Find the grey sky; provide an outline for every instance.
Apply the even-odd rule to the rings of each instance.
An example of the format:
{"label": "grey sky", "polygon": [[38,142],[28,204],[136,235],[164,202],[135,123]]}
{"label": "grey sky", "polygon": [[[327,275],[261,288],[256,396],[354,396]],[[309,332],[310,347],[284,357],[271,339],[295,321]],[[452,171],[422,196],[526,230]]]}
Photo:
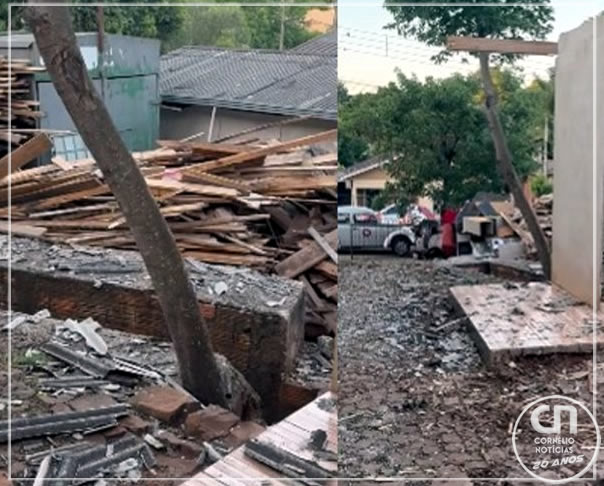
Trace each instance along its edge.
{"label": "grey sky", "polygon": [[[338,76],[347,86],[352,93],[363,91],[374,91],[377,86],[386,84],[395,78],[395,68],[408,75],[415,74],[420,80],[428,76],[445,77],[456,72],[468,73],[477,69],[476,62],[471,60],[469,64],[462,64],[459,55],[444,65],[436,66],[430,60],[431,55],[440,50],[418,42],[399,37],[393,30],[384,30],[383,26],[391,21],[391,15],[382,6],[382,1],[374,6],[361,5],[355,0],[340,0],[338,10]],[[578,26],[595,13],[604,10],[604,0],[551,0],[554,11],[554,29],[548,40],[557,41],[560,34]],[[528,56],[520,64],[528,78],[535,76],[545,76],[547,69],[554,64],[554,57]]]}

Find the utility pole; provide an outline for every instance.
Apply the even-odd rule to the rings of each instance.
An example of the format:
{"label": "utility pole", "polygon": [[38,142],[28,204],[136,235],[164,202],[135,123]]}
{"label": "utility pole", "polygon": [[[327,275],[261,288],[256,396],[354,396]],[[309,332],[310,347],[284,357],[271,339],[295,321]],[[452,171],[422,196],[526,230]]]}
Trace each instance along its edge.
{"label": "utility pole", "polygon": [[285,5],[282,5],[281,8],[280,30],[279,45],[279,49],[281,52],[284,48],[285,23],[286,18],[285,11],[286,8]]}

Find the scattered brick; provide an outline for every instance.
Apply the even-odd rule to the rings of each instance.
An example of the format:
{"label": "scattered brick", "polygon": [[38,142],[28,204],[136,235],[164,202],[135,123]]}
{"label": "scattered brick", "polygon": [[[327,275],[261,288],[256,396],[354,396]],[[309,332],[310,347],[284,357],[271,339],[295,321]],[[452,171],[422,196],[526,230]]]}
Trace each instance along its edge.
{"label": "scattered brick", "polygon": [[163,430],[156,434],[160,440],[164,441],[169,444],[173,448],[180,452],[187,458],[197,458],[202,452],[204,450],[202,446],[195,443],[191,441],[182,439],[177,436],[171,432]]}
{"label": "scattered brick", "polygon": [[185,422],[185,432],[188,436],[200,438],[201,440],[208,441],[228,435],[232,427],[236,425],[239,421],[239,417],[231,412],[215,405],[211,405],[203,409],[189,415]]}
{"label": "scattered brick", "polygon": [[11,482],[5,474],[6,473],[0,473],[0,486],[12,486],[12,484]]}
{"label": "scattered brick", "polygon": [[150,431],[152,427],[150,423],[146,421],[135,415],[129,415],[120,421],[120,425],[132,432],[138,435],[146,433]]}
{"label": "scattered brick", "polygon": [[134,407],[142,412],[165,422],[174,424],[181,423],[187,414],[197,409],[200,405],[187,395],[173,388],[166,386],[156,386],[143,389],[135,396],[132,403]]}

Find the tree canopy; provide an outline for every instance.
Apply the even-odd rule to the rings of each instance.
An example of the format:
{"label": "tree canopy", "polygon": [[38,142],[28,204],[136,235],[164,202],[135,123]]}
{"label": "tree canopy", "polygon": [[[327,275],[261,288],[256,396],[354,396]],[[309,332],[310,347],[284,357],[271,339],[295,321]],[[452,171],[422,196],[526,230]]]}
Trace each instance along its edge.
{"label": "tree canopy", "polygon": [[[486,6],[469,6],[466,2],[458,7],[426,6],[423,0],[422,5],[401,7],[397,6],[385,6],[392,15],[394,20],[386,27],[394,29],[401,35],[414,38],[432,46],[445,46],[447,36],[471,36],[506,39],[542,39],[553,30],[553,8],[549,6],[550,0],[527,0],[522,6],[512,0],[489,0],[481,3],[492,3],[494,7]],[[445,59],[451,54],[443,50],[436,58],[439,62]],[[514,59],[510,55],[506,59]]]}
{"label": "tree canopy", "polygon": [[340,114],[338,121],[338,163],[345,168],[368,157],[369,151],[369,147],[367,141],[358,133],[355,124],[357,110],[348,108],[347,104],[356,99],[350,95],[346,88],[342,83],[338,82],[337,90],[338,98],[338,107]]}
{"label": "tree canopy", "polygon": [[[151,6],[143,8],[137,7],[126,7],[108,6],[103,8],[104,12],[105,31],[111,33],[156,38],[164,40],[180,28],[184,20],[184,12],[181,6],[168,6],[167,1],[165,6]],[[70,7],[75,31],[85,32],[97,30],[96,11],[96,6],[85,6],[91,0],[74,0],[74,2],[83,5]],[[22,7],[12,7],[12,29],[21,30],[27,28],[22,16]],[[8,0],[0,0],[0,30],[8,30]],[[145,3],[153,3],[153,0],[141,0]]]}
{"label": "tree canopy", "polygon": [[[209,45],[221,47],[279,49],[282,11],[281,7],[273,5],[246,7],[238,5],[224,5],[233,2],[232,0],[216,0],[216,6],[170,6],[167,0],[165,6],[150,6],[146,8],[110,6],[104,7],[105,32],[161,39],[163,52],[187,45]],[[305,16],[311,7],[301,5],[284,7],[284,49],[293,48],[318,34],[306,29]],[[74,0],[80,6],[70,7],[75,31],[97,31],[96,6],[84,6],[92,0]],[[12,30],[23,30],[27,28],[22,17],[22,7],[12,6]],[[0,30],[4,31],[8,30],[8,0],[0,0]],[[331,4],[330,0],[325,0],[326,7]],[[146,3],[153,0],[141,0]]]}
{"label": "tree canopy", "polygon": [[[346,145],[350,139],[366,144],[372,154],[383,154],[392,160],[389,169],[394,181],[388,188],[391,200],[404,204],[420,196],[430,196],[439,205],[457,205],[472,197],[478,191],[501,191],[503,187],[494,164],[494,151],[482,105],[482,92],[478,75],[463,76],[457,75],[443,79],[428,78],[425,82],[399,74],[397,81],[371,94],[365,93],[350,97],[339,109],[339,131],[341,154],[355,153],[354,148]],[[544,116],[548,109],[548,82],[526,88],[522,85],[522,78],[510,70],[496,70],[494,76],[501,99],[500,104],[501,114],[516,169],[523,179],[536,169],[535,159],[541,147]]]}

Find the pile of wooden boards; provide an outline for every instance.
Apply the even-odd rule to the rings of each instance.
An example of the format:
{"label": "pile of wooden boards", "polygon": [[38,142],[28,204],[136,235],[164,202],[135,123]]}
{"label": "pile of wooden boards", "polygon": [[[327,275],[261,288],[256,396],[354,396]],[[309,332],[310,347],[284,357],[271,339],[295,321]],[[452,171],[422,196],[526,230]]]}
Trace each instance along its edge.
{"label": "pile of wooden boards", "polygon": [[[17,59],[11,59],[10,63],[6,57],[0,57],[0,156],[4,155],[30,138],[32,132],[35,128],[36,120],[42,115],[38,110],[39,102],[32,100],[32,77],[35,72],[44,71],[44,68],[31,66],[29,60]],[[9,134],[9,128],[13,130]]]}
{"label": "pile of wooden boards", "polygon": [[[553,224],[553,194],[548,194],[535,199],[532,203],[538,221],[551,247]],[[537,254],[535,245],[526,223],[519,209],[514,208],[514,212],[510,216],[510,220],[515,226],[516,231],[523,241],[526,248],[527,254],[530,258],[536,258]]]}
{"label": "pile of wooden boards", "polygon": [[[337,223],[337,195],[336,186],[337,154],[321,148],[322,144],[336,139],[336,129],[290,141],[267,144],[190,143],[163,141],[157,150],[133,154],[184,256],[210,263],[243,265],[301,280],[306,287],[309,301],[308,320],[321,332],[335,329],[335,314],[337,299],[336,233]],[[135,244],[116,201],[93,160],[65,161],[55,156],[52,164],[16,171],[14,163],[31,157],[31,150],[22,158],[16,150],[13,155],[13,172],[0,180],[0,191],[3,205],[0,209],[0,218],[8,218],[9,182],[11,193],[12,234],[35,237],[68,244],[134,249]],[[32,144],[46,136],[41,135],[28,142]],[[6,222],[0,222],[0,230],[6,230]],[[44,152],[44,144],[39,144],[40,151]]]}

